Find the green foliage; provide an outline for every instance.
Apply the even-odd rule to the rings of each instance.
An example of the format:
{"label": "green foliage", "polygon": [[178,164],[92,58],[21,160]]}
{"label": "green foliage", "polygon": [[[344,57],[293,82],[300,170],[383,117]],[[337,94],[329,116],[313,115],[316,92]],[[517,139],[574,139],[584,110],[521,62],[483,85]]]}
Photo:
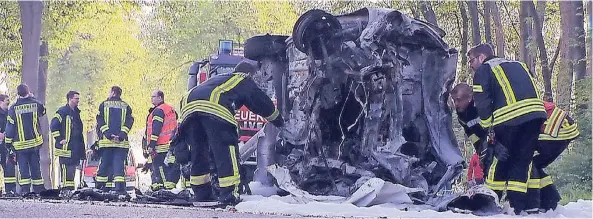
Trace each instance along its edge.
{"label": "green foliage", "polygon": [[577,108],[573,116],[578,123],[579,127],[580,135],[569,147],[562,155],[561,158],[556,161],[549,167],[550,173],[554,179],[557,187],[561,193],[563,198],[562,203],[573,201],[580,199],[586,199],[590,200],[592,197],[592,145],[591,136],[592,130],[591,123],[592,112],[591,101],[591,88],[592,81],[590,77],[577,81],[575,91]]}

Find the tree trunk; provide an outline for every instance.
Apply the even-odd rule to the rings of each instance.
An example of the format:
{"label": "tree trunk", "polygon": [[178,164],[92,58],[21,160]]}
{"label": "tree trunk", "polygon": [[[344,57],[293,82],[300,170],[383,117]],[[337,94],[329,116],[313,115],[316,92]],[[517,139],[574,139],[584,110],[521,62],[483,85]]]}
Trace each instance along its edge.
{"label": "tree trunk", "polygon": [[487,43],[492,44],[492,40],[491,21],[491,4],[495,4],[495,2],[489,1],[485,1],[483,2],[484,6],[484,14],[483,12],[484,20],[485,40]]}
{"label": "tree trunk", "polygon": [[491,11],[496,32],[496,43],[497,55],[501,57],[504,57],[504,44],[505,46],[503,27],[500,15],[496,1],[494,1],[490,3],[489,2]]}
{"label": "tree trunk", "polygon": [[[39,84],[39,75],[40,67],[39,62],[41,46],[40,47],[42,22],[43,2],[39,1],[19,1],[19,7],[22,27],[21,31],[22,41],[22,74],[21,81],[29,86],[31,92],[37,97],[45,98],[44,91],[40,93]],[[50,173],[50,159],[49,148],[47,143],[48,131],[47,117],[42,117],[41,122],[42,134],[45,141],[40,150],[40,159],[41,171],[44,182],[44,187],[48,189],[52,187],[52,176]],[[47,70],[47,62],[45,69]],[[45,88],[45,82],[43,86]]]}
{"label": "tree trunk", "polygon": [[519,14],[520,22],[520,51],[521,61],[527,64],[533,75],[536,69],[534,67],[534,63],[531,55],[530,44],[531,40],[530,38],[530,34],[532,30],[532,20],[529,13],[530,9],[527,1],[520,1],[520,10]]}
{"label": "tree trunk", "polygon": [[419,3],[421,12],[422,12],[423,16],[428,22],[433,24],[438,27],[437,18],[435,13],[433,9],[430,1],[421,1],[417,3]]}
{"label": "tree trunk", "polygon": [[593,47],[592,44],[592,38],[593,36],[591,35],[593,32],[593,2],[589,1],[587,1],[586,6],[586,11],[588,22],[588,29],[587,33],[586,42],[587,48],[589,48],[586,55],[587,59],[587,65],[586,76],[591,76],[591,71],[593,71],[592,65],[592,61],[591,51]]}
{"label": "tree trunk", "polygon": [[[48,180],[44,180],[45,187],[47,188],[49,182],[49,188],[52,188],[52,182],[54,174],[52,163],[51,161],[53,157],[49,145],[49,123],[48,119],[47,114],[39,118],[40,120],[41,134],[43,137],[43,144],[40,150],[40,162],[43,171],[47,171],[45,176],[51,176]],[[46,103],[47,78],[48,62],[48,44],[45,40],[41,42],[40,51],[39,63],[38,78],[38,91],[36,97],[39,101],[45,105]]]}
{"label": "tree trunk", "polygon": [[460,53],[461,57],[462,72],[464,72],[459,79],[459,81],[464,81],[468,78],[468,74],[467,55],[466,55],[468,48],[468,37],[469,27],[468,23],[469,21],[464,3],[464,1],[458,1],[458,7],[460,11],[461,17],[461,49]]}
{"label": "tree trunk", "polygon": [[477,45],[481,43],[480,26],[479,22],[478,11],[477,1],[466,1],[468,7],[470,18],[472,25],[472,40],[473,46]]}
{"label": "tree trunk", "polygon": [[586,76],[587,72],[586,71],[586,49],[584,25],[584,10],[582,1],[571,1],[573,7],[576,11],[572,26],[574,31],[574,38],[576,41],[570,49],[571,52],[573,52],[573,62],[575,69],[576,80],[582,79]]}
{"label": "tree trunk", "polygon": [[41,31],[41,25],[43,5],[42,1],[19,1],[19,6],[22,26],[21,30],[22,42],[22,75],[21,79],[22,83],[26,83],[29,87],[32,93],[36,94],[38,87],[38,81],[37,77],[39,68],[39,55]]}
{"label": "tree trunk", "polygon": [[[540,22],[539,16],[535,7],[532,1],[527,1],[526,3],[530,10],[534,22],[534,30],[535,34],[534,37],[538,47],[539,54],[542,72],[544,83],[544,91],[545,89],[544,98],[547,99],[552,99],[551,78],[552,74],[550,70],[549,65],[547,54],[543,37],[542,30],[543,30],[542,25]],[[535,71],[535,69],[530,69],[531,71]]]}
{"label": "tree trunk", "polygon": [[559,72],[557,79],[557,87],[556,104],[560,107],[566,110],[570,110],[570,105],[572,92],[574,73],[574,68],[572,60],[571,46],[574,39],[574,32],[571,25],[575,16],[576,11],[570,1],[560,1],[560,8],[561,24],[563,44],[562,56],[561,63],[561,67],[559,67],[563,70]]}

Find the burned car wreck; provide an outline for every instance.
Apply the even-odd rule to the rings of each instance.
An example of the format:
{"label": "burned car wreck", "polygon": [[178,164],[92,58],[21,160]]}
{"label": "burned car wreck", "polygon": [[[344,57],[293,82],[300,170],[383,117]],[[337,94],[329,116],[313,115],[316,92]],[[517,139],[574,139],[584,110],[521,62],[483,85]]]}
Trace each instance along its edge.
{"label": "burned car wreck", "polygon": [[452,129],[451,113],[447,105],[448,90],[454,80],[458,53],[443,41],[444,32],[431,24],[411,18],[398,11],[389,9],[364,8],[348,14],[334,16],[321,10],[311,10],[303,14],[295,24],[292,36],[262,35],[249,38],[245,44],[245,57],[261,63],[260,73],[253,78],[264,87],[270,83],[281,113],[285,119],[285,127],[280,130],[266,128],[261,136],[256,136],[240,150],[242,156],[251,153],[257,146],[258,168],[254,179],[269,184],[269,176],[261,169],[274,164],[286,168],[295,184],[301,189],[313,195],[326,195],[349,196],[371,178],[380,178],[386,181],[421,190],[413,195],[416,200],[426,201],[440,191],[450,186],[463,170],[464,162]]}

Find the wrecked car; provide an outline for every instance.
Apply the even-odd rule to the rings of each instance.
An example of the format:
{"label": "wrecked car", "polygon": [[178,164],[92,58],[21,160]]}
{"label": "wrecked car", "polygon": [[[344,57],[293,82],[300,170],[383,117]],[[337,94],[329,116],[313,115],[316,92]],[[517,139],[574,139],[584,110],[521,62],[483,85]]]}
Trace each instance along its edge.
{"label": "wrecked car", "polygon": [[448,90],[454,81],[458,52],[443,41],[444,31],[428,23],[411,18],[395,9],[364,8],[351,13],[335,16],[317,9],[307,11],[297,20],[291,36],[269,35],[256,36],[246,40],[244,50],[246,58],[259,61],[261,65],[260,72],[253,79],[264,86],[271,80],[273,85],[272,91],[285,122],[285,127],[280,130],[265,128],[262,135],[240,149],[242,155],[249,154],[257,146],[258,160],[258,170],[254,179],[263,183],[271,183],[270,175],[265,172],[265,167],[275,164],[287,169],[295,185],[313,195],[326,195],[349,196],[371,178],[379,178],[389,182],[422,190],[413,194],[415,199],[425,201],[450,186],[463,170],[464,162],[452,129],[451,113],[447,105]]}

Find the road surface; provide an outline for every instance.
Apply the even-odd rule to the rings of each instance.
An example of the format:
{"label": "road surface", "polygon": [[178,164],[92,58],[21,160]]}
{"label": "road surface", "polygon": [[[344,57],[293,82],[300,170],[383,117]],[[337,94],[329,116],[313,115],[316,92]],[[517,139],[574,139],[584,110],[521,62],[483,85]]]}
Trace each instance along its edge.
{"label": "road surface", "polygon": [[262,215],[233,212],[219,209],[219,210],[185,207],[154,205],[123,203],[114,203],[92,202],[78,201],[66,203],[58,201],[20,200],[0,200],[0,218],[92,218],[186,218],[190,217],[194,218],[203,217],[214,218],[212,217],[225,218],[257,218],[284,217],[279,215]]}

